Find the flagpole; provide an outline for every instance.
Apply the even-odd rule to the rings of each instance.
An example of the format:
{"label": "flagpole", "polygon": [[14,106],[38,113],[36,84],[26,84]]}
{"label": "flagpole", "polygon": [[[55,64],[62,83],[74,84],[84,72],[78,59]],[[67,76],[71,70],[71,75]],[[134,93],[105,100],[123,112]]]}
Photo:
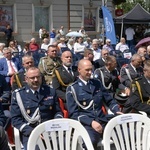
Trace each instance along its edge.
{"label": "flagpole", "polygon": [[[101,31],[102,34],[102,39],[104,43],[104,32],[105,34],[104,22],[102,25],[102,30],[101,28],[102,32]],[[102,6],[105,6],[105,0],[102,0]]]}
{"label": "flagpole", "polygon": [[107,0],[102,0],[102,6],[108,5],[107,4]]}

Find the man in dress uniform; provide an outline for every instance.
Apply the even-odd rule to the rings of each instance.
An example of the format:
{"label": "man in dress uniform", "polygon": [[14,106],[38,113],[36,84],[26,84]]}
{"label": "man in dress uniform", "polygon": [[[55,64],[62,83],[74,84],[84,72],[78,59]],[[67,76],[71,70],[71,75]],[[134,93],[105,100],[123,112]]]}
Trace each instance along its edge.
{"label": "man in dress uniform", "polygon": [[25,80],[25,74],[28,68],[35,66],[34,65],[34,58],[30,55],[26,55],[22,57],[22,64],[23,68],[21,70],[20,69],[18,73],[14,75],[14,76],[12,87],[13,92],[15,89],[23,87],[26,83]]}
{"label": "man in dress uniform", "polygon": [[130,102],[131,106],[134,111],[142,111],[146,112],[149,117],[150,115],[150,60],[146,60],[144,63],[144,75],[135,80],[134,81],[132,85],[132,92],[130,98]]}
{"label": "man in dress uniform", "polygon": [[88,132],[92,142],[95,148],[96,148],[98,142],[103,132],[104,127],[108,121],[108,119],[101,109],[103,105],[103,102],[105,102],[115,115],[120,114],[118,106],[115,101],[109,94],[102,85],[101,82],[96,79],[90,79],[92,71],[92,65],[90,61],[85,59],[83,59],[79,61],[78,65],[79,79],[72,84],[68,86],[66,93],[67,108],[68,108],[70,118],[73,119],[80,121],[84,126]]}
{"label": "man in dress uniform", "polygon": [[54,89],[56,89],[57,96],[63,100],[65,103],[66,101],[65,95],[67,86],[72,83],[76,80],[78,74],[77,69],[77,67],[76,66],[72,66],[72,55],[71,51],[67,50],[63,52],[61,56],[62,64],[62,66],[61,66],[55,70],[56,76],[53,78],[52,83]]}
{"label": "man in dress uniform", "polygon": [[47,53],[47,56],[41,58],[39,64],[39,66],[38,66],[42,74],[43,74],[47,85],[51,85],[52,83],[52,79],[55,75],[54,71],[56,67],[57,69],[61,64],[61,60],[58,56],[57,50],[57,46],[53,45],[49,45]]}
{"label": "man in dress uniform", "polygon": [[118,79],[119,74],[118,70],[116,68],[117,64],[116,59],[114,56],[108,56],[105,61],[105,66],[104,66],[101,68],[96,69],[94,73],[94,77],[100,80],[102,83],[105,89],[107,89],[109,93],[113,96],[114,96],[114,93],[115,95],[117,89],[123,90],[121,91],[125,93],[128,95],[129,95],[130,91],[130,89],[125,87],[122,83],[121,85],[119,78]]}
{"label": "man in dress uniform", "polygon": [[143,68],[141,67],[142,61],[142,57],[138,54],[134,54],[131,59],[131,63],[129,64],[127,64],[121,68],[120,73],[120,80],[123,85],[129,88],[131,88],[132,79],[133,80],[136,78],[140,77],[143,73]]}
{"label": "man in dress uniform", "polygon": [[12,125],[18,129],[20,129],[19,130],[21,134],[21,140],[24,146],[25,150],[26,150],[28,138],[30,134],[35,127],[42,122],[55,118],[62,118],[62,114],[59,107],[58,103],[58,99],[54,90],[47,85],[42,85],[42,81],[41,74],[39,69],[35,67],[32,67],[27,70],[25,78],[25,79],[27,83],[28,84],[21,88],[14,91],[12,95],[11,111],[12,119]]}

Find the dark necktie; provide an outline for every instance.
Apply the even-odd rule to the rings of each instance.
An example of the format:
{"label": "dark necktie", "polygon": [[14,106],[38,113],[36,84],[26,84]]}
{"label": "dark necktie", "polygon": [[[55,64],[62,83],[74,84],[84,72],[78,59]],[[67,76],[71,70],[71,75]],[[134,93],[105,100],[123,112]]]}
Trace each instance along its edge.
{"label": "dark necktie", "polygon": [[69,74],[72,76],[73,76],[72,73],[72,71],[70,67],[68,67]]}
{"label": "dark necktie", "polygon": [[87,86],[88,89],[91,90],[91,86],[89,81],[88,81],[86,86]]}
{"label": "dark necktie", "polygon": [[34,94],[37,99],[39,99],[38,95],[38,91],[35,91]]}

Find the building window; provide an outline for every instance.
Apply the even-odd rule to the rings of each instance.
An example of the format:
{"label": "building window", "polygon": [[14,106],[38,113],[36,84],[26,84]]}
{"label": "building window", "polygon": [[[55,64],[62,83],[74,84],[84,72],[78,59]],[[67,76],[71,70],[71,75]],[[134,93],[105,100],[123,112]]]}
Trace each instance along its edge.
{"label": "building window", "polygon": [[13,7],[11,6],[6,6],[2,5],[1,7],[0,5],[0,31],[4,31],[4,30],[9,23],[11,27],[13,30],[13,25],[14,27],[13,22]]}
{"label": "building window", "polygon": [[84,26],[86,31],[96,31],[96,12],[94,8],[85,8],[84,11]]}
{"label": "building window", "polygon": [[85,31],[90,32],[90,31],[99,32],[100,27],[100,23],[99,12],[100,6],[97,7],[97,6],[90,7],[82,5],[82,21],[81,25],[83,25],[85,29]]}
{"label": "building window", "polygon": [[35,14],[34,18],[35,22],[35,31],[39,31],[40,27],[42,26],[47,30],[49,30],[49,7],[35,7]]}
{"label": "building window", "polygon": [[52,21],[53,22],[51,18],[52,18],[52,9],[51,7],[53,6],[36,6],[32,5],[32,32],[35,33],[33,32],[38,32],[40,28],[40,27],[44,27],[47,31],[49,31],[52,25]]}

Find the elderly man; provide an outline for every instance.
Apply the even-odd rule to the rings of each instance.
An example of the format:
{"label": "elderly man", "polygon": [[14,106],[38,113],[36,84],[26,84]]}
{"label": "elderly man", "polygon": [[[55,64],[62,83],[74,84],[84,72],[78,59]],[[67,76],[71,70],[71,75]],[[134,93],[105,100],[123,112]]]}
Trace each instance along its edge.
{"label": "elderly man", "polygon": [[124,52],[125,50],[129,50],[129,48],[127,44],[126,45],[126,41],[125,38],[121,38],[119,43],[117,44],[115,48],[117,50],[121,50],[119,51]]}
{"label": "elderly man", "polygon": [[[131,90],[131,86],[133,81],[134,80],[142,76],[143,74],[143,68],[141,67],[142,61],[142,57],[140,55],[136,54],[134,54],[131,59],[131,63],[129,64],[124,65],[121,69],[120,72],[120,80],[123,85]],[[132,109],[132,107],[131,107],[129,99],[128,99],[124,105],[123,110],[124,113],[127,113],[131,111]]]}
{"label": "elderly man", "polygon": [[101,49],[98,48],[98,40],[97,39],[93,39],[92,44],[91,50],[92,49],[93,50],[93,54],[94,56],[93,61],[95,61],[99,59],[100,59],[101,55]]}
{"label": "elderly man", "polygon": [[131,63],[129,64],[127,64],[122,67],[120,71],[120,80],[123,85],[129,88],[131,87],[131,84],[134,79],[140,77],[143,73],[143,68],[141,67],[142,61],[142,57],[138,54],[134,54],[131,59]]}
{"label": "elderly man", "polygon": [[39,45],[37,43],[35,38],[32,38],[29,45],[29,49],[32,53],[33,52],[37,50],[39,50]]}
{"label": "elderly man", "polygon": [[6,47],[3,49],[3,52],[4,58],[1,58],[0,61],[0,74],[4,76],[6,80],[6,81],[10,86],[11,80],[13,75],[18,72],[18,69],[19,71],[21,67],[20,64],[19,59],[18,59],[14,57],[12,59],[12,54],[11,49],[10,49]]}
{"label": "elderly man", "polygon": [[135,79],[132,85],[132,92],[130,98],[130,104],[132,108],[135,112],[139,111],[143,111],[146,112],[149,117],[150,117],[150,60],[146,60],[144,63],[144,75],[141,77],[137,79]]}
{"label": "elderly man", "polygon": [[120,114],[118,106],[112,97],[110,96],[102,85],[101,82],[95,79],[90,79],[92,71],[92,65],[90,61],[85,59],[81,59],[83,60],[80,60],[78,65],[79,79],[72,84],[68,86],[66,93],[67,106],[69,113],[69,117],[76,120],[80,121],[84,126],[88,132],[89,134],[94,147],[96,147],[99,140],[103,132],[104,127],[107,123],[108,119],[104,114],[102,110],[103,102],[105,102],[115,114]]}
{"label": "elderly man", "polygon": [[11,111],[12,119],[12,125],[18,129],[20,130],[22,142],[24,146],[25,150],[26,150],[28,138],[30,134],[35,127],[42,122],[52,119],[56,117],[57,118],[62,117],[58,103],[58,99],[54,90],[48,86],[46,85],[42,85],[42,77],[39,69],[35,67],[31,67],[27,70],[25,78],[27,83],[25,87],[15,90],[12,95]]}
{"label": "elderly man", "polygon": [[110,52],[114,50],[113,46],[111,44],[111,40],[110,39],[106,39],[106,42],[105,43],[107,44],[103,45],[103,49],[106,49]]}
{"label": "elderly man", "polygon": [[59,67],[61,64],[61,60],[59,56],[58,58],[57,50],[57,46],[53,45],[51,45],[48,47],[47,56],[41,58],[38,66],[45,79],[47,85],[51,85],[52,83],[52,79],[55,75],[54,70],[55,72],[55,69]]}
{"label": "elderly man", "polygon": [[122,90],[122,91],[128,95],[129,95],[130,91],[130,89],[125,87],[122,83],[121,85],[119,78],[118,79],[119,73],[116,68],[117,64],[116,59],[114,56],[108,56],[106,59],[105,64],[106,65],[101,68],[96,69],[94,73],[94,77],[100,80],[105,88],[105,89],[109,90],[108,91],[112,96],[112,98],[115,94],[117,90],[118,89]]}
{"label": "elderly man", "polygon": [[139,54],[142,58],[142,62],[143,60],[142,65],[145,65],[143,64],[146,59],[149,59],[145,56],[147,55],[147,51],[146,47],[142,46],[138,48],[137,54]]}
{"label": "elderly man", "polygon": [[34,66],[34,58],[30,55],[26,55],[22,57],[22,64],[23,68],[21,70],[20,69],[18,73],[14,75],[14,78],[12,84],[12,90],[16,90],[15,89],[23,87],[26,83],[25,80],[25,74],[27,70],[28,68],[29,70],[29,68]]}
{"label": "elderly man", "polygon": [[109,55],[109,50],[106,49],[102,49],[101,52],[101,58],[95,61],[96,67],[96,68],[100,68],[104,66],[105,64],[106,59]]}
{"label": "elderly man", "polygon": [[56,89],[56,92],[59,98],[61,98],[65,103],[66,101],[65,95],[67,86],[72,83],[76,80],[78,74],[77,69],[77,67],[73,66],[72,65],[72,53],[68,50],[63,52],[61,58],[62,62],[62,66],[61,66],[55,70],[55,72],[56,76],[53,78],[52,83],[54,89]]}

